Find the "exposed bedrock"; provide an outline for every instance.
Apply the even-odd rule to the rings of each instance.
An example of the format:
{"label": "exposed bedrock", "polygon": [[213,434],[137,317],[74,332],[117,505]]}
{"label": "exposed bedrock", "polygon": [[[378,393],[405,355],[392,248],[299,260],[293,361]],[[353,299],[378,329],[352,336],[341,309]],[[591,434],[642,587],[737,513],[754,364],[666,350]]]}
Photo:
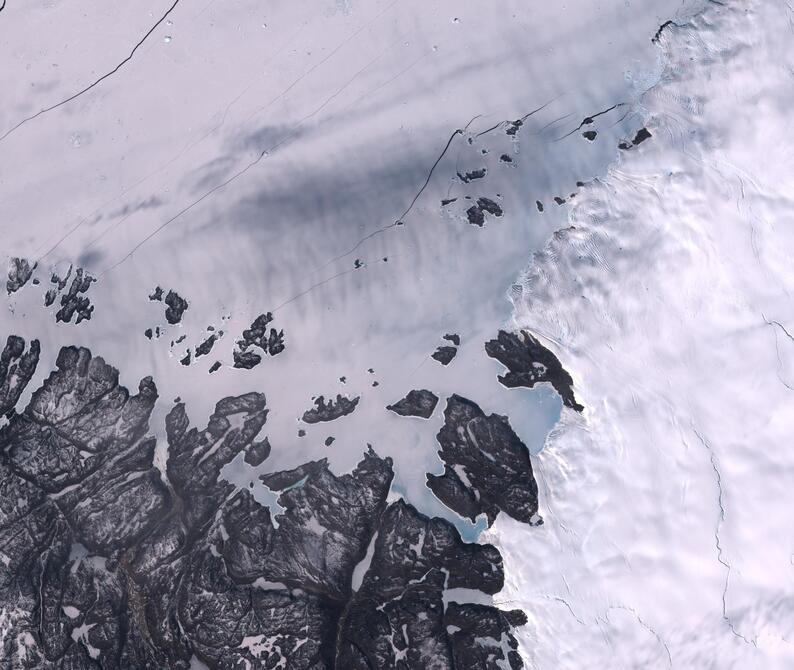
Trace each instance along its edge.
{"label": "exposed bedrock", "polygon": [[428,419],[433,414],[439,398],[431,391],[424,389],[418,390],[411,390],[404,398],[393,404],[387,406],[387,409],[401,416],[410,416]]}
{"label": "exposed bedrock", "polygon": [[[467,609],[462,613],[451,602],[446,610],[443,598],[445,588],[475,589],[492,595],[502,588],[504,578],[501,557],[495,546],[464,543],[452,525],[441,519],[430,519],[402,500],[389,506],[383,515],[375,542],[373,558],[360,587],[348,605],[340,624],[336,667],[352,670],[369,670],[373,668],[403,668],[407,670],[473,668],[499,668],[500,652],[489,645],[486,638],[498,628],[493,621],[507,623],[506,635],[515,642],[508,630],[512,624],[521,625],[520,613],[503,613],[491,607],[483,606],[480,618]],[[463,660],[490,657],[490,664],[477,665]]]}
{"label": "exposed bedrock", "polygon": [[393,476],[392,463],[369,448],[352,472],[335,476],[324,459],[261,477],[277,495],[282,512],[276,517],[247,490],[237,489],[221,477],[221,469],[242,453],[249,464],[262,466],[271,451],[268,439],[260,436],[268,411],[263,393],[249,393],[220,400],[203,428],[192,424],[184,404],[176,403],[166,417],[167,458],[163,472],[154,465],[158,442],[147,433],[157,394],[154,381],[144,377],[134,394],[119,384],[118,371],[84,348],[63,347],[54,370],[34,392],[24,411],[14,408],[35,371],[39,355],[38,343],[10,336],[0,358],[0,530],[0,609],[3,613],[0,657],[8,669],[190,669],[194,657],[214,669],[284,667],[309,670],[396,668],[455,668],[514,668],[512,626],[522,624],[521,615],[483,606],[444,604],[445,588],[468,588],[496,594],[504,583],[501,558],[494,546],[465,543],[449,522],[423,516],[402,500],[386,506]]}
{"label": "exposed bedrock", "polygon": [[474,521],[481,514],[485,514],[490,526],[501,510],[521,522],[537,524],[538,489],[534,478],[528,450],[511,428],[506,417],[493,414],[487,415],[473,402],[457,395],[453,395],[448,399],[444,414],[445,422],[437,436],[440,449],[438,453],[444,464],[443,475],[427,474],[427,485],[442,502],[462,516]]}
{"label": "exposed bedrock", "polygon": [[509,388],[524,387],[533,388],[537,383],[549,382],[560,396],[565,406],[580,412],[585,408],[576,401],[573,390],[573,379],[553,353],[542,345],[530,332],[522,331],[509,333],[500,330],[496,339],[485,342],[485,350],[487,355],[497,360],[509,370],[506,374],[498,376],[500,383]]}
{"label": "exposed bedrock", "polygon": [[360,396],[355,397],[351,399],[338,394],[335,399],[326,401],[324,396],[317,397],[314,402],[314,407],[304,412],[301,419],[306,423],[311,424],[332,421],[352,413],[358,404]]}
{"label": "exposed bedrock", "polygon": [[34,261],[33,263],[23,258],[14,257],[10,259],[6,284],[7,294],[10,295],[20,289],[30,280],[37,265]]}

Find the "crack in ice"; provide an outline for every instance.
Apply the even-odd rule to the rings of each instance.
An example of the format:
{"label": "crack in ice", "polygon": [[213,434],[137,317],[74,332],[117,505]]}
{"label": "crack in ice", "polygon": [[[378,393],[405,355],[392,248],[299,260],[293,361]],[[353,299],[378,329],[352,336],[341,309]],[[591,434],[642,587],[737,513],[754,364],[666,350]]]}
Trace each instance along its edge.
{"label": "crack in ice", "polygon": [[[127,63],[131,60],[138,49],[147,39],[166,19],[177,6],[180,0],[175,0],[169,8],[135,45],[127,57],[112,69],[81,90],[55,104],[40,110],[36,113],[23,119],[3,134],[0,137],[0,143],[22,126],[40,116],[67,104],[91,90],[104,80],[108,78],[117,72]],[[0,9],[0,12],[5,5],[5,0],[3,0],[3,5]]]}
{"label": "crack in ice", "polygon": [[605,615],[606,619],[609,620],[609,611],[613,609],[618,609],[626,611],[632,614],[640,624],[643,627],[649,632],[656,637],[657,640],[664,649],[668,659],[669,665],[672,669],[673,665],[671,653],[667,644],[659,633],[654,628],[644,621],[634,608],[624,605],[612,605],[607,608]]}
{"label": "crack in ice", "polygon": [[[781,372],[783,367],[783,363],[780,354],[780,350],[777,333],[775,329],[775,350],[778,364],[776,374],[781,384],[789,390],[794,391],[794,388],[783,379]],[[766,324],[774,328],[776,324],[790,339],[794,340],[785,328],[779,322],[768,320],[762,312],[762,317]]]}
{"label": "crack in ice", "polygon": [[718,491],[719,518],[714,534],[718,562],[725,567],[726,572],[722,596],[722,616],[734,636],[742,640],[747,644],[757,645],[755,641],[747,638],[737,630],[727,612],[727,594],[732,567],[724,557],[724,552],[721,542],[720,529],[725,520],[724,493],[721,474],[713,447],[709,443],[693,424],[692,429],[698,439],[709,454],[710,462],[715,475],[715,479]]}

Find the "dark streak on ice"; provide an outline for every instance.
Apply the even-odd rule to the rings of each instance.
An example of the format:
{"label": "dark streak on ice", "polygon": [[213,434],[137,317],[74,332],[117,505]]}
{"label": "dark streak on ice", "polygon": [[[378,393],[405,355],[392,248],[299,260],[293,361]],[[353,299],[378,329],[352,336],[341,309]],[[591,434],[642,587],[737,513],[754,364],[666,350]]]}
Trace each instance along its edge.
{"label": "dark streak on ice", "polygon": [[[104,80],[116,73],[127,63],[131,60],[138,49],[144,42],[171,13],[176,7],[180,0],[174,0],[173,4],[136,44],[127,57],[123,60],[110,71],[101,76],[92,83],[79,91],[55,104],[45,108],[30,116],[23,119],[3,134],[0,138],[1,142],[20,127],[40,116],[69,103],[92,89]],[[6,5],[4,0],[3,7]]]}
{"label": "dark streak on ice", "polygon": [[590,116],[584,118],[579,125],[579,126],[562,136],[556,139],[555,141],[559,141],[568,137],[578,131],[585,126],[594,123],[595,118],[606,114],[614,110],[627,105],[629,103],[621,102]]}

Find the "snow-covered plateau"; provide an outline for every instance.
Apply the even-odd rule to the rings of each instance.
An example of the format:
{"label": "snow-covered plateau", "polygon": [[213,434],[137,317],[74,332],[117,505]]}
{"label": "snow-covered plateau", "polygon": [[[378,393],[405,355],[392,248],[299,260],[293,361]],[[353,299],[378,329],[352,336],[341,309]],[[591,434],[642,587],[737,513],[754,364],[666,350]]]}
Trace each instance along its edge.
{"label": "snow-covered plateau", "polygon": [[791,104],[794,97],[794,12],[786,1],[715,3],[690,23],[666,28],[660,39],[669,60],[661,79],[641,100],[653,141],[624,154],[572,207],[569,221],[534,259],[512,291],[516,323],[543,336],[576,380],[576,390],[587,409],[581,417],[567,409],[536,459],[541,507],[547,522],[542,529],[526,529],[503,515],[485,536],[499,546],[506,560],[507,587],[495,600],[525,609],[531,622],[518,633],[530,668],[794,668],[794,451],[791,446],[794,427],[794,153],[790,137]]}

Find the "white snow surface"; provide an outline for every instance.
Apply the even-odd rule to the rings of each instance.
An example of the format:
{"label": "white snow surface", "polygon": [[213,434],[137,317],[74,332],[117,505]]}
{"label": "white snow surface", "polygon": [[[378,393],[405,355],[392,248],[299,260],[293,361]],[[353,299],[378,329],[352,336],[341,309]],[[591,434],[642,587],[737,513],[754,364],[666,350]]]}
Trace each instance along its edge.
{"label": "white snow surface", "polygon": [[[120,69],[73,100],[74,95],[120,63],[173,4],[172,0],[86,0],[78,7],[72,3],[8,3],[2,14],[0,98],[0,233],[3,255],[37,259],[39,286],[29,285],[11,296],[0,317],[1,330],[41,340],[42,359],[20,407],[50,370],[61,345],[84,345],[120,369],[122,383],[133,390],[142,376],[153,375],[162,399],[150,423],[160,441],[158,465],[164,464],[163,419],[171,398],[182,397],[193,425],[201,426],[219,398],[254,390],[266,392],[270,412],[265,432],[274,448],[262,470],[279,470],[327,456],[334,473],[350,471],[370,442],[379,454],[395,459],[395,490],[429,514],[446,516],[471,536],[478,530],[440,504],[425,487],[425,472],[441,472],[435,439],[446,397],[459,392],[487,411],[508,415],[516,432],[534,453],[558,418],[560,401],[548,388],[508,391],[497,383],[501,365],[483,355],[483,345],[512,314],[504,291],[567,214],[552,198],[570,196],[614,159],[617,142],[639,128],[636,101],[658,75],[661,50],[649,39],[668,18],[684,23],[706,0],[578,0],[566,2],[372,0],[339,4],[337,0],[179,4]],[[88,293],[96,308],[90,323],[57,325],[42,301],[53,266],[63,274],[72,262],[99,277]],[[234,342],[257,315],[272,309],[287,349],[249,372],[232,368]],[[337,393],[362,397],[355,413],[326,425],[299,422],[318,394],[332,399]],[[442,399],[431,421],[409,421],[384,409],[414,388],[429,388]],[[176,290],[191,302],[180,325],[165,324],[163,304],[146,298],[156,286]],[[479,228],[466,222],[467,198],[489,197],[505,211]],[[206,339],[208,325],[226,333],[210,354],[181,366],[183,354]],[[454,331],[462,342],[454,362],[443,368],[429,356]],[[257,474],[236,462],[223,475],[238,485]],[[597,142],[582,138],[580,121],[596,113]],[[509,136],[500,124],[533,112],[517,135]],[[488,176],[465,184],[455,174],[484,168]],[[163,337],[145,338],[144,329],[159,327]],[[257,498],[272,506],[272,497],[258,487]],[[215,359],[224,365],[211,376],[207,370]]]}
{"label": "white snow surface", "polygon": [[484,538],[496,543],[504,555],[507,585],[495,601],[526,610],[531,622],[519,632],[522,652],[530,668],[794,668],[794,485],[794,411],[794,267],[794,153],[790,137],[791,102],[794,95],[794,12],[786,2],[714,3],[703,15],[684,26],[667,28],[661,39],[670,61],[660,83],[643,97],[652,139],[626,154],[571,208],[568,228],[558,232],[513,288],[516,324],[541,335],[575,378],[577,394],[587,409],[581,417],[567,410],[535,461],[545,525],[530,529],[502,515]]}

